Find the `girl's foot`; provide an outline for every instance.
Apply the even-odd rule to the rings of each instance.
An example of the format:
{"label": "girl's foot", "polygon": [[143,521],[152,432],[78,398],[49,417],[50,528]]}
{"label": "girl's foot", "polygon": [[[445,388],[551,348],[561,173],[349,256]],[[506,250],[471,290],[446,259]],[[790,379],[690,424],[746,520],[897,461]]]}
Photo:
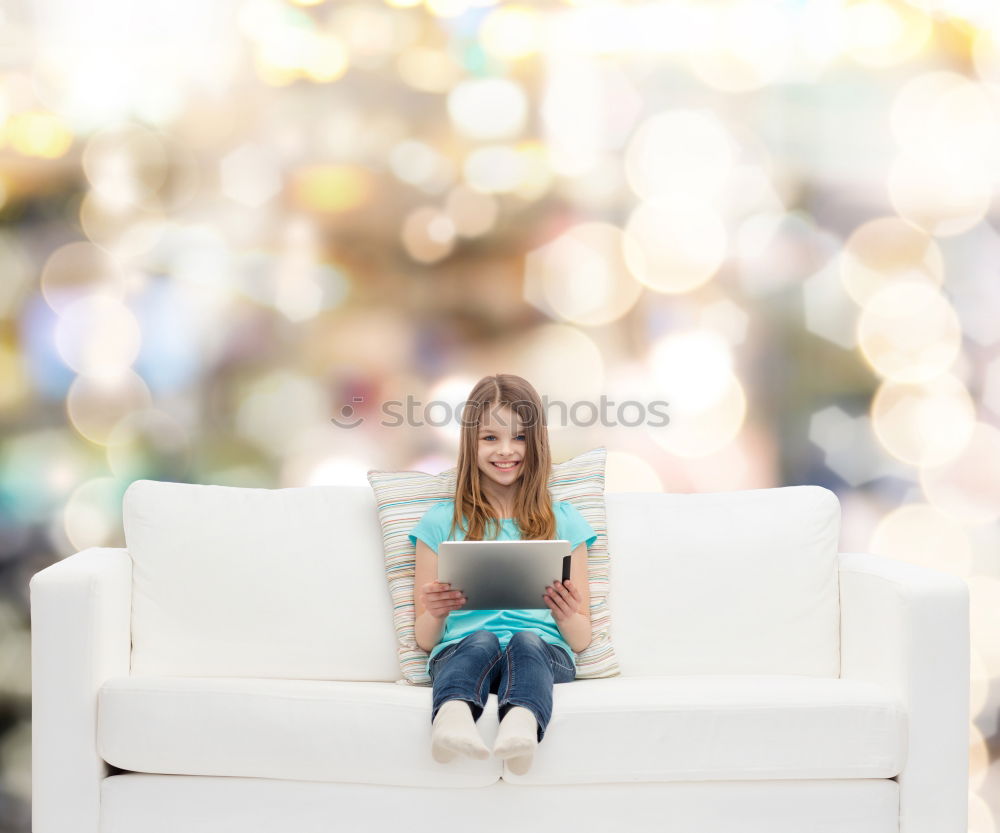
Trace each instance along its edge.
{"label": "girl's foot", "polygon": [[448,700],[440,707],[432,725],[432,758],[439,763],[449,763],[457,754],[463,754],[478,760],[485,760],[489,755],[489,750],[483,742],[479,734],[468,703],[461,700]]}
{"label": "girl's foot", "polygon": [[509,710],[500,724],[496,741],[493,748],[493,753],[497,758],[506,759],[507,765],[514,774],[521,775],[525,774],[531,766],[534,752],[537,747],[537,737],[538,725],[534,715],[529,709],[515,705]]}

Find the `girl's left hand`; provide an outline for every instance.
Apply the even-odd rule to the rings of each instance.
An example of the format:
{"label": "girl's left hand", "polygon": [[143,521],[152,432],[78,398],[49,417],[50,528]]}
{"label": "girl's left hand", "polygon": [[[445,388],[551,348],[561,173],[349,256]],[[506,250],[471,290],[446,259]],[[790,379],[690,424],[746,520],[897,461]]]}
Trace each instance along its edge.
{"label": "girl's left hand", "polygon": [[547,587],[543,598],[550,609],[555,620],[560,623],[569,618],[578,611],[582,602],[582,596],[570,580],[564,582],[557,581]]}

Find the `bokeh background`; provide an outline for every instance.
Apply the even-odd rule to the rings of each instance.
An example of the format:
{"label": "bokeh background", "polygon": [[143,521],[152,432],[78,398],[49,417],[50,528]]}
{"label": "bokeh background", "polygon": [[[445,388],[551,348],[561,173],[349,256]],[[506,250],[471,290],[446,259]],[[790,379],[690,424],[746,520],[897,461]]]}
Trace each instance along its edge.
{"label": "bokeh background", "polygon": [[[970,831],[1000,832],[1000,7],[992,0],[800,0],[510,3],[485,0],[212,0],[10,0],[0,10],[0,832],[30,830],[30,638],[27,582],[37,570],[92,545],[122,546],[121,495],[138,478],[274,488],[323,483],[365,484],[368,468],[440,471],[454,463],[459,434],[453,410],[481,376],[502,371],[526,376],[551,404],[550,435],[556,461],[600,444],[608,447],[608,490],[713,491],[815,483],[834,489],[843,504],[842,550],[873,552],[960,575],[971,589],[972,639]],[[669,424],[652,417],[652,402],[666,401]]]}

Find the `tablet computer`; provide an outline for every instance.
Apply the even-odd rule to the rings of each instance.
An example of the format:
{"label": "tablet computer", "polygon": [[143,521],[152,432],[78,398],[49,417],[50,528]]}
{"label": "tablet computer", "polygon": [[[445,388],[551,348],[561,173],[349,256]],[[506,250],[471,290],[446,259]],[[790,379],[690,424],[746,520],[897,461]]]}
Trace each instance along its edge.
{"label": "tablet computer", "polygon": [[464,591],[468,602],[459,610],[549,609],[543,598],[547,586],[558,580],[564,581],[570,578],[571,553],[569,541],[564,539],[532,540],[466,541],[444,541],[439,544],[437,570],[439,581],[450,582],[452,588]]}

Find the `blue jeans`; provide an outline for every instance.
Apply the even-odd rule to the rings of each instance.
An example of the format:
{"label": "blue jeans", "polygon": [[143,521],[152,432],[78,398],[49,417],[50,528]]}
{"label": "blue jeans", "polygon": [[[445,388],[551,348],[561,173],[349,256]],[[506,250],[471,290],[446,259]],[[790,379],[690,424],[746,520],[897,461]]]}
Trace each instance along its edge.
{"label": "blue jeans", "polygon": [[498,695],[498,716],[501,721],[512,707],[521,706],[533,712],[538,726],[538,742],[544,737],[545,729],[551,717],[553,684],[573,681],[576,675],[572,660],[563,648],[546,642],[533,631],[518,631],[513,635],[504,651],[500,650],[499,638],[490,631],[478,630],[444,649],[432,659],[428,669],[433,686],[431,723],[444,702],[451,700],[461,700],[469,703],[475,721],[482,715],[489,692]]}

